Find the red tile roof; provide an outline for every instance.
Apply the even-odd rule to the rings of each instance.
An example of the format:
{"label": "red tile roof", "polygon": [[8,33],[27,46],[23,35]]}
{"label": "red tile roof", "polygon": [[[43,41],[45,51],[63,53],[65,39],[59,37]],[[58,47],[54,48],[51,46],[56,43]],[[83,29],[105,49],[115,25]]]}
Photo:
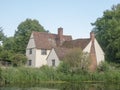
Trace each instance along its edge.
{"label": "red tile roof", "polygon": [[[35,41],[36,48],[41,49],[39,48],[46,49],[51,49],[52,47],[56,47],[57,46],[58,36],[57,34],[53,34],[45,32],[33,32],[33,37]],[[63,35],[64,41],[68,41],[72,40],[72,37],[67,35]]]}
{"label": "red tile roof", "polygon": [[60,60],[61,60],[68,54],[72,51],[72,48],[68,48],[60,47],[56,47],[54,48],[56,53]]}
{"label": "red tile roof", "polygon": [[90,38],[86,39],[80,39],[72,40],[72,37],[71,36],[63,35],[64,41],[62,45],[63,46],[57,46],[58,36],[58,34],[53,34],[45,32],[33,32],[33,36],[35,43],[37,49],[50,49],[55,48],[55,50],[59,57],[61,59],[70,52],[71,52],[72,49],[78,47],[76,48],[81,48],[82,50],[87,46],[90,41]]}
{"label": "red tile roof", "polygon": [[63,47],[69,48],[73,48],[77,47],[82,49],[82,50],[87,46],[90,41],[90,38],[86,39],[78,39],[70,41],[66,41],[63,43]]}

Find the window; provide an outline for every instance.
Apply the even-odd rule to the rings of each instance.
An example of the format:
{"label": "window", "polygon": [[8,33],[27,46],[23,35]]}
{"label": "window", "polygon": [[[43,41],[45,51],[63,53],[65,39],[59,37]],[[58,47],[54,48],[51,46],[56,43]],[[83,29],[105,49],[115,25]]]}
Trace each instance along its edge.
{"label": "window", "polygon": [[32,48],[29,49],[29,54],[32,54]]}
{"label": "window", "polygon": [[45,49],[41,49],[41,55],[46,55],[47,54],[47,50]]}
{"label": "window", "polygon": [[32,64],[32,60],[29,60],[28,63],[29,66],[33,65]]}
{"label": "window", "polygon": [[53,59],[52,62],[52,66],[55,66],[55,59]]}

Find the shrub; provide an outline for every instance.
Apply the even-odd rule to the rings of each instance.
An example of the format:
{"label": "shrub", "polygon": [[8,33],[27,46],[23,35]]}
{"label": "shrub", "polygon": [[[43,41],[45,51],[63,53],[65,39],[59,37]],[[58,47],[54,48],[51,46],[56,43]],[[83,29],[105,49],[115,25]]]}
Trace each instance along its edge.
{"label": "shrub", "polygon": [[25,55],[21,54],[15,54],[10,57],[12,65],[15,66],[20,66],[25,64],[27,60],[27,57]]}
{"label": "shrub", "polygon": [[73,72],[77,72],[78,70],[87,71],[90,64],[90,61],[87,53],[83,53],[81,49],[80,48],[77,48],[73,49],[68,55],[67,54],[63,60],[63,61],[71,67],[71,71]]}
{"label": "shrub", "polygon": [[59,66],[57,67],[57,71],[62,73],[66,74],[70,73],[70,68],[69,64],[65,63],[66,62],[61,62]]}
{"label": "shrub", "polygon": [[110,70],[110,64],[109,66],[108,62],[101,62],[101,63],[98,67],[98,69],[97,67],[98,72],[105,72]]}

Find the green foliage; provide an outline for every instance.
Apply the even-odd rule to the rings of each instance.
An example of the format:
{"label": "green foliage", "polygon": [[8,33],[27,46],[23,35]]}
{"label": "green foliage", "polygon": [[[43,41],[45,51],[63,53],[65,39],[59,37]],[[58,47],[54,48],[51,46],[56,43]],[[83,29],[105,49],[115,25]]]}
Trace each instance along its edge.
{"label": "green foliage", "polygon": [[80,70],[87,71],[90,64],[90,60],[87,58],[89,58],[87,54],[82,52],[82,50],[78,48],[73,49],[68,55],[67,54],[63,60],[65,63],[69,65],[72,71],[76,71]]}
{"label": "green foliage", "polygon": [[14,67],[4,68],[0,68],[0,84],[26,84],[30,83],[28,84],[34,84],[32,83],[37,84],[43,82],[66,82],[64,81],[69,82],[75,83],[78,82],[97,82],[114,83],[119,83],[120,81],[120,70],[110,70],[106,72],[107,71],[102,72],[98,72],[86,73],[87,74],[80,72],[82,73],[76,73],[72,75],[71,76],[71,72],[66,73],[68,74],[59,71],[54,68],[46,66],[44,66],[40,68],[35,68],[19,67]]}
{"label": "green foliage", "polygon": [[3,61],[10,61],[10,56],[11,58],[12,53],[6,50],[3,50],[1,54],[0,52],[0,60]]}
{"label": "green foliage", "polygon": [[115,6],[113,6],[111,10],[107,10],[104,12],[102,17],[97,19],[95,23],[91,24],[94,26],[96,27],[92,30],[96,33],[96,37],[99,42],[101,45],[105,53],[107,61],[108,60],[114,62],[119,62],[120,64],[120,4],[119,4]]}
{"label": "green foliage", "polygon": [[110,70],[110,65],[106,62],[101,62],[97,69],[99,72],[106,72]]}
{"label": "green foliage", "polygon": [[3,46],[4,50],[8,50],[9,51],[14,52],[15,45],[14,40],[14,38],[12,37],[6,37],[6,38],[3,42]]}
{"label": "green foliage", "polygon": [[1,54],[0,52],[0,61],[6,63],[6,66],[8,61],[11,65],[12,67],[12,65],[15,66],[20,66],[25,65],[25,64],[27,60],[26,56],[22,54],[20,54],[14,53],[8,50],[3,50]]}
{"label": "green foliage", "polygon": [[27,57],[25,55],[21,54],[15,54],[11,56],[10,59],[13,66],[20,66],[25,65],[27,61]]}
{"label": "green foliage", "polygon": [[4,40],[6,36],[4,35],[2,27],[0,27],[0,41],[3,41]]}
{"label": "green foliage", "polygon": [[0,61],[4,62],[5,63],[9,62],[12,63],[13,66],[22,66],[20,65],[25,64],[26,60],[26,57],[22,54],[25,54],[25,52],[30,36],[33,30],[34,31],[44,32],[45,30],[39,23],[37,20],[27,19],[25,21],[20,23],[17,28],[18,29],[15,33],[14,37],[7,37],[4,35],[2,27],[0,27],[0,44],[2,40],[2,45],[0,45],[0,51],[3,53],[0,53]]}
{"label": "green foliage", "polygon": [[16,49],[15,47],[15,52],[18,52],[24,54],[29,40],[30,36],[33,30],[34,31],[44,32],[46,30],[42,27],[44,26],[41,26],[37,20],[27,19],[25,21],[20,23],[17,28],[18,29],[15,33],[14,38],[15,38],[15,42],[16,46],[15,44]]}
{"label": "green foliage", "polygon": [[61,62],[59,66],[57,67],[57,71],[60,72],[64,73],[65,74],[71,73],[70,72],[70,67],[68,63]]}

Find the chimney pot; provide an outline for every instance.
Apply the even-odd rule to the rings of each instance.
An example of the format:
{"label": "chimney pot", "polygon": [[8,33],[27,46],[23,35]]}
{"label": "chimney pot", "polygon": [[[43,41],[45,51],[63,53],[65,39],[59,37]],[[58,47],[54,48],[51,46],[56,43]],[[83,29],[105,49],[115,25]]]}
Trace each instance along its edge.
{"label": "chimney pot", "polygon": [[63,41],[63,28],[61,27],[59,28],[58,29],[58,33],[59,45],[61,45]]}
{"label": "chimney pot", "polygon": [[59,27],[61,28],[58,28],[58,35],[63,35],[63,28]]}
{"label": "chimney pot", "polygon": [[90,33],[90,38],[93,42],[95,38],[95,35],[93,31],[91,32]]}

